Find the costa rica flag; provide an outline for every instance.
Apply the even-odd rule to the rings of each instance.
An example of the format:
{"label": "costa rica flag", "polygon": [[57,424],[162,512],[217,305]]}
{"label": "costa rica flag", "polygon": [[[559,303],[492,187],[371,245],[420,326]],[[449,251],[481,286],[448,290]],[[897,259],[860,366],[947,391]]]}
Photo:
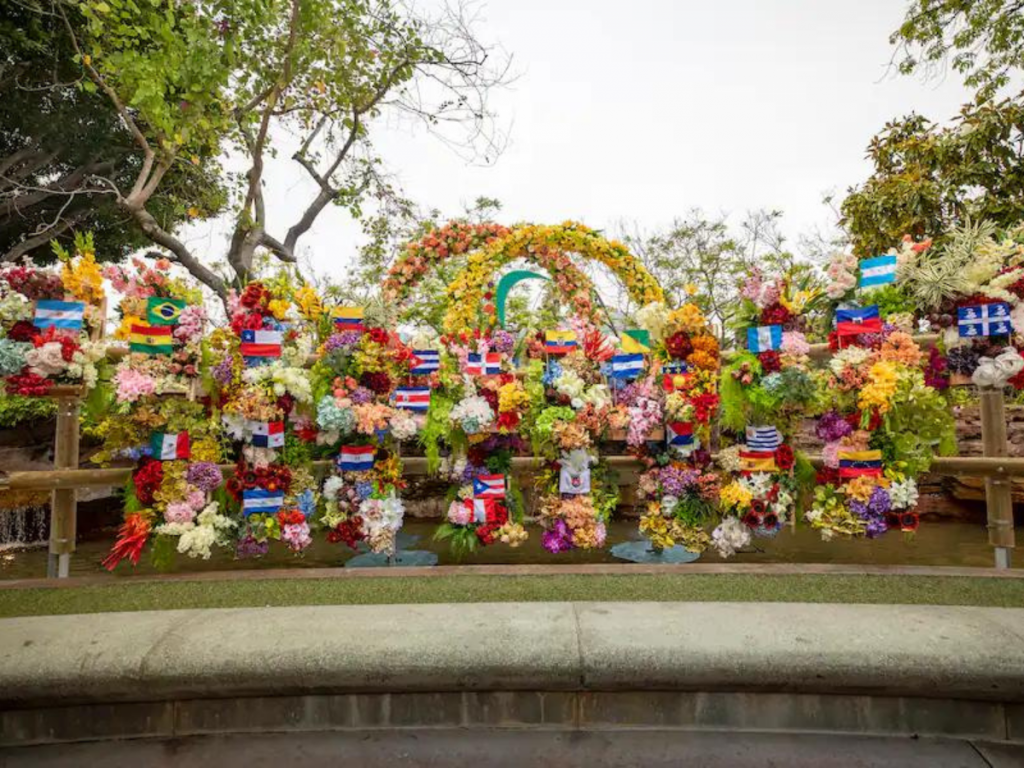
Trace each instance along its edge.
{"label": "costa rica flag", "polygon": [[270,448],[283,447],[285,440],[285,425],[283,421],[275,421],[271,422],[252,422],[252,434],[251,443],[253,446]]}
{"label": "costa rica flag", "polygon": [[429,410],[431,395],[431,391],[429,387],[398,387],[394,393],[394,403],[395,407],[416,412],[425,412]]}
{"label": "costa rica flag", "polygon": [[177,433],[154,433],[151,439],[152,457],[161,461],[181,460],[190,458],[190,439],[187,431]]}
{"label": "costa rica flag", "polygon": [[410,373],[413,375],[428,375],[439,370],[440,366],[440,352],[436,350],[413,350],[410,360]]}
{"label": "costa rica flag", "polygon": [[505,477],[501,474],[494,475],[482,475],[473,479],[473,492],[475,498],[501,499],[505,498]]}
{"label": "costa rica flag", "polygon": [[337,459],[337,466],[342,471],[364,471],[372,469],[374,465],[374,459],[376,450],[374,446],[342,446],[340,453]]}
{"label": "costa rica flag", "polygon": [[240,340],[241,338],[240,351],[244,358],[280,358],[282,353],[282,345],[283,335],[281,331],[273,330],[241,330]]}
{"label": "costa rica flag", "polygon": [[879,333],[882,329],[882,322],[877,304],[860,308],[836,309],[836,332],[841,337],[859,335],[865,333]]}

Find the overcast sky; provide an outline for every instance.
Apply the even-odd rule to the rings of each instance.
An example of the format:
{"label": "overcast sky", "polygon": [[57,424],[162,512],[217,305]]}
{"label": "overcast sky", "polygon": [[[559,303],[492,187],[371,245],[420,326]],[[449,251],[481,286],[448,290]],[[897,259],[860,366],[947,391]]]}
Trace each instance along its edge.
{"label": "overcast sky", "polygon": [[[424,207],[455,213],[481,194],[503,202],[502,221],[560,222],[570,217],[596,228],[613,229],[620,220],[635,220],[645,229],[657,229],[696,205],[710,212],[731,212],[737,222],[746,209],[775,208],[785,212],[784,230],[794,244],[798,234],[830,220],[821,196],[862,181],[870,171],[864,156],[868,141],[888,120],[915,110],[935,119],[951,118],[969,97],[956,76],[925,82],[886,71],[891,54],[888,35],[901,21],[906,3],[898,0],[486,0],[479,4],[479,38],[498,43],[511,55],[519,80],[494,96],[493,104],[510,133],[510,145],[491,167],[471,166],[433,138],[408,126],[383,125],[375,136],[375,144],[409,196]],[[324,213],[300,244],[318,271],[339,276],[358,244],[358,232],[342,212]],[[273,163],[267,176],[270,231],[282,234],[315,192],[299,167],[286,160]],[[210,258],[221,256],[220,227],[195,227],[187,239]]]}

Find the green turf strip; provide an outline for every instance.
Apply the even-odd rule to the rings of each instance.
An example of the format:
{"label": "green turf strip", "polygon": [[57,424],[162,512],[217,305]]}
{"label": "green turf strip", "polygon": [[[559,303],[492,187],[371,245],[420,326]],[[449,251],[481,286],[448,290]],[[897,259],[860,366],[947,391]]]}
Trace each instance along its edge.
{"label": "green turf strip", "polygon": [[1024,580],[966,577],[802,575],[565,575],[541,576],[461,576],[417,578],[302,579],[117,583],[99,586],[0,590],[0,616],[40,615],[165,609],[308,605],[516,601],[760,601],[966,605],[1024,608]]}

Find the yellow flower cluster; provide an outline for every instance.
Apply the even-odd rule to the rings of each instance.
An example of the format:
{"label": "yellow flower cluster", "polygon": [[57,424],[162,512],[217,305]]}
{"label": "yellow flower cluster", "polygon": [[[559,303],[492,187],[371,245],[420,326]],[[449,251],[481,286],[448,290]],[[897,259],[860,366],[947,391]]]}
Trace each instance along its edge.
{"label": "yellow flower cluster", "polygon": [[322,316],[324,309],[319,295],[316,290],[309,286],[303,286],[295,291],[294,299],[299,311],[303,318],[312,321],[317,321]]}
{"label": "yellow flower cluster", "polygon": [[499,412],[512,412],[517,411],[525,407],[530,402],[530,397],[521,384],[517,381],[513,381],[501,386],[498,391],[499,399]]}
{"label": "yellow flower cluster", "polygon": [[698,305],[691,303],[686,303],[671,312],[668,318],[669,334],[679,331],[683,331],[687,333],[695,333],[706,330],[706,320]]}
{"label": "yellow flower cluster", "polygon": [[753,498],[752,493],[744,487],[738,481],[734,481],[720,489],[720,501],[725,508],[746,509],[750,504]]}
{"label": "yellow flower cluster", "polygon": [[290,302],[284,299],[275,298],[269,301],[267,307],[268,311],[278,320],[285,320],[290,306]]}
{"label": "yellow flower cluster", "polygon": [[131,329],[132,325],[145,325],[146,321],[142,317],[130,314],[126,314],[122,319],[120,324],[114,334],[115,340],[128,340],[131,335]]}
{"label": "yellow flower cluster", "polygon": [[891,361],[881,360],[872,365],[868,372],[869,381],[861,388],[858,399],[858,407],[865,412],[875,407],[882,414],[888,412],[893,398],[897,390],[899,375],[896,365]]}
{"label": "yellow flower cluster", "polygon": [[842,490],[849,498],[862,502],[867,502],[870,498],[873,491],[876,486],[887,488],[890,484],[889,480],[884,478],[880,478],[865,476],[860,476],[850,480],[842,486]]}
{"label": "yellow flower cluster", "polygon": [[214,439],[210,438],[203,438],[192,442],[190,446],[190,459],[194,462],[206,462],[219,463],[222,459],[222,452],[220,444]]}
{"label": "yellow flower cluster", "polygon": [[103,280],[101,270],[95,259],[95,253],[91,250],[85,250],[80,252],[76,259],[70,259],[63,262],[61,277],[65,289],[77,299],[91,305],[99,305],[105,296],[102,284]]}

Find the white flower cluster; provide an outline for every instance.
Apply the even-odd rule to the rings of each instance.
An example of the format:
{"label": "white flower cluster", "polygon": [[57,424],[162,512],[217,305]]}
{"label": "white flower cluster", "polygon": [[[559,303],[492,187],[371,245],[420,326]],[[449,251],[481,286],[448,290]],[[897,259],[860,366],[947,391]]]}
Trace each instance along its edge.
{"label": "white flower cluster", "polygon": [[658,302],[651,302],[636,312],[636,320],[641,327],[649,332],[652,342],[658,342],[664,338],[665,329],[668,323],[669,311],[665,304]]}
{"label": "white flower cluster", "polygon": [[849,367],[857,367],[864,363],[873,353],[871,350],[862,347],[850,346],[838,352],[832,356],[829,362],[829,367],[835,375],[840,375],[845,368]]}
{"label": "white flower cluster", "polygon": [[451,409],[449,417],[451,422],[459,424],[467,434],[476,434],[488,428],[494,422],[494,413],[489,403],[483,396],[473,395],[463,399]]}
{"label": "white flower cluster", "polygon": [[404,506],[401,500],[396,496],[392,495],[384,499],[367,499],[361,502],[359,509],[359,513],[363,520],[363,528],[372,550],[376,552],[393,552],[395,547],[395,536],[402,525],[404,513]]}
{"label": "white flower cluster", "polygon": [[918,503],[919,497],[918,489],[915,480],[909,478],[905,480],[892,483],[888,489],[891,505],[894,509],[908,509],[914,507]]}
{"label": "white flower cluster", "polygon": [[192,558],[210,559],[213,545],[226,546],[230,544],[230,532],[236,525],[234,520],[218,513],[218,502],[212,502],[201,511],[194,522],[164,523],[156,528],[156,534],[175,536],[179,537],[177,551]]}
{"label": "white flower cluster", "polygon": [[272,386],[274,394],[278,397],[288,394],[301,403],[311,403],[313,399],[309,374],[302,368],[272,364],[247,368],[243,371],[242,378],[246,384],[257,385],[269,382]]}
{"label": "white flower cluster", "polygon": [[419,430],[420,424],[415,414],[403,409],[395,409],[390,424],[390,430],[395,439],[400,441],[414,437]]}
{"label": "white flower cluster", "polygon": [[749,530],[738,518],[729,516],[725,518],[715,529],[712,533],[712,545],[723,559],[730,557],[750,544],[752,536]]}

